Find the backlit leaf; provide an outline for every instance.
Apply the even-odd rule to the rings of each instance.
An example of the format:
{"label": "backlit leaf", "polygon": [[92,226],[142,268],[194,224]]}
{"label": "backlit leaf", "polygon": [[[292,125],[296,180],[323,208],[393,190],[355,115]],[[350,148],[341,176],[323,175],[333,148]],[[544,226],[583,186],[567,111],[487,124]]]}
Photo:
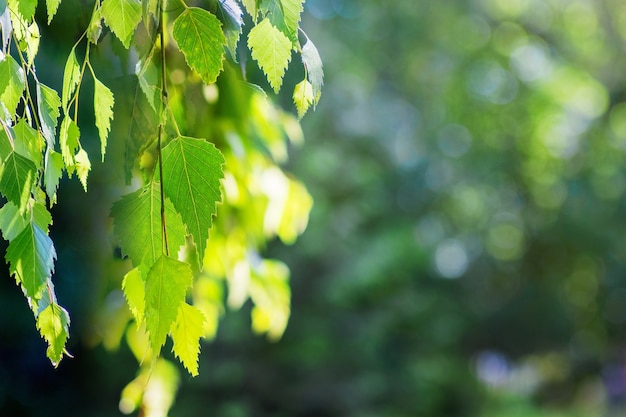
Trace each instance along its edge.
{"label": "backlit leaf", "polygon": [[47,356],[56,368],[63,356],[66,342],[69,336],[69,329],[70,319],[66,310],[62,307],[55,303],[51,303],[37,316],[37,327],[41,335],[48,343],[48,347],[46,352]]}
{"label": "backlit leaf", "polygon": [[202,139],[181,136],[175,139],[163,149],[163,184],[165,193],[171,200],[193,238],[199,253],[199,259],[202,260],[212,222],[212,218],[216,210],[216,203],[221,200],[220,181],[223,176],[222,166],[224,162],[224,158],[219,150],[212,144]]}
{"label": "backlit leaf", "polygon": [[30,196],[32,187],[34,182],[37,168],[32,161],[19,154],[12,152],[8,157],[4,163],[4,167],[0,181],[0,191],[7,199],[15,204],[19,207],[21,212],[23,212]]}
{"label": "backlit leaf", "polygon": [[[151,265],[163,254],[162,226],[160,212],[161,197],[159,183],[153,182],[134,192],[123,197],[112,206],[111,213],[114,224],[114,231],[120,242],[123,254],[128,256],[135,267],[141,264]],[[186,232],[182,220],[169,200],[165,198],[165,216],[167,229],[168,245],[171,254],[176,254],[185,243]]]}
{"label": "backlit leaf", "polygon": [[87,152],[81,148],[75,156],[75,166],[77,175],[86,193],[87,190],[87,180],[89,173],[91,169],[91,164]]}
{"label": "backlit leaf", "polygon": [[48,148],[45,155],[44,178],[44,187],[50,201],[50,205],[56,204],[56,194],[60,180],[62,176],[64,164],[62,155]]}
{"label": "backlit leaf", "polygon": [[172,325],[177,318],[179,307],[184,302],[187,289],[192,285],[193,277],[191,270],[188,264],[166,256],[162,255],[149,270],[146,280],[145,303],[145,310],[146,328],[148,332],[152,351],[158,356]]}
{"label": "backlit leaf", "polygon": [[9,4],[13,10],[17,10],[24,20],[28,22],[32,19],[35,13],[38,2],[38,0],[9,0]]}
{"label": "backlit leaf", "polygon": [[161,76],[160,61],[161,57],[160,52],[153,47],[148,56],[140,59],[137,63],[135,73],[137,77],[140,87],[152,109],[156,112],[157,110],[157,103],[161,95],[161,90],[160,83],[162,78]]}
{"label": "backlit leaf", "polygon": [[138,325],[142,323],[144,318],[145,304],[145,276],[147,271],[144,271],[145,265],[141,265],[134,268],[125,275],[122,284],[122,288],[130,310]]}
{"label": "backlit leaf", "polygon": [[41,166],[43,157],[42,153],[45,144],[39,132],[31,127],[26,120],[23,118],[18,121],[18,123],[13,127],[15,152],[31,160],[35,165],[37,167]]}
{"label": "backlit leaf", "polygon": [[73,47],[69,55],[65,65],[62,90],[62,105],[66,115],[68,112],[68,105],[80,80],[80,67],[76,58],[75,51],[75,47]]}
{"label": "backlit leaf", "polygon": [[304,0],[280,0],[282,7],[285,25],[288,31],[289,36],[293,39],[297,39],[297,34],[300,20],[303,9]]}
{"label": "backlit leaf", "polygon": [[296,106],[298,114],[298,118],[301,119],[313,103],[314,99],[312,87],[310,83],[305,79],[296,85],[294,90],[293,97],[293,101]]}
{"label": "backlit leaf", "polygon": [[5,52],[12,33],[12,23],[9,9],[8,5],[7,0],[0,0],[0,28],[2,32],[2,48]]}
{"label": "backlit leaf", "polygon": [[303,45],[301,53],[302,57],[302,61],[307,71],[307,77],[312,86],[313,91],[313,95],[315,98],[314,104],[316,104],[319,98],[323,84],[323,70],[322,61],[315,45],[307,37],[306,43]]}
{"label": "backlit leaf", "polygon": [[48,19],[48,24],[50,24],[53,18],[56,13],[61,2],[61,0],[46,0]]}
{"label": "backlit leaf", "polygon": [[101,156],[103,162],[106,151],[107,139],[110,130],[111,122],[113,118],[113,113],[114,99],[113,94],[110,89],[94,77],[95,88],[94,91],[94,99],[95,121],[98,130],[101,143]]}
{"label": "backlit leaf", "polygon": [[173,351],[193,377],[198,375],[198,358],[200,350],[200,345],[199,341],[203,334],[204,323],[206,319],[203,313],[197,308],[184,302],[180,304],[176,320],[171,329],[171,336],[173,340]]}
{"label": "backlit leaf", "polygon": [[44,289],[47,278],[51,275],[54,269],[54,261],[56,258],[56,253],[52,241],[40,227],[33,223],[29,223],[19,235],[18,235],[10,242],[6,252],[6,259],[9,263],[9,269],[11,274],[15,275],[16,281],[22,284],[27,297],[38,299]]}
{"label": "backlit leaf", "polygon": [[33,207],[32,213],[19,213],[18,207],[10,202],[8,202],[0,208],[0,229],[5,240],[12,241],[28,226],[31,221],[31,216],[36,225],[47,234],[52,220],[51,215],[43,204],[36,203]]}
{"label": "backlit leaf", "polygon": [[183,53],[188,64],[202,79],[207,84],[214,83],[223,67],[224,47],[226,40],[219,21],[214,15],[205,10],[191,7],[185,10],[175,21],[173,27],[173,36],[179,48]]}
{"label": "backlit leaf", "polygon": [[65,117],[61,123],[60,132],[60,145],[62,157],[69,175],[71,176],[75,170],[75,155],[79,147],[80,130],[74,121],[68,117]]}
{"label": "backlit leaf", "polygon": [[248,36],[248,46],[252,52],[252,56],[257,62],[266,75],[269,82],[275,92],[278,92],[282,84],[282,78],[291,58],[291,53],[292,43],[281,31],[271,24],[268,18],[266,18],[252,29]]}
{"label": "backlit leaf", "polygon": [[104,0],[101,7],[101,13],[106,24],[110,27],[113,32],[127,49],[130,47],[130,42],[134,33],[135,29],[141,20],[142,11],[142,7],[139,0]]}
{"label": "backlit leaf", "polygon": [[0,99],[6,110],[8,118],[12,120],[20,100],[25,87],[25,78],[24,71],[20,65],[15,60],[12,56],[8,55],[0,62]]}
{"label": "backlit leaf", "polygon": [[57,122],[60,115],[61,100],[55,90],[41,83],[37,83],[37,100],[39,117],[41,125],[42,132],[47,142],[49,147],[54,148]]}
{"label": "backlit leaf", "polygon": [[257,0],[242,0],[242,2],[245,8],[252,18],[255,23],[256,21],[258,10]]}

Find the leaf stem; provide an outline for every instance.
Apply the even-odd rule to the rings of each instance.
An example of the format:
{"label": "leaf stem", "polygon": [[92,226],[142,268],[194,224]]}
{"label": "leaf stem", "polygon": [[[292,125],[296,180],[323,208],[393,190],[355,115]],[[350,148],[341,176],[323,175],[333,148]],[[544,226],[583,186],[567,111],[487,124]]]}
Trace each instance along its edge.
{"label": "leaf stem", "polygon": [[158,136],[157,147],[157,155],[159,167],[160,189],[160,211],[162,230],[162,238],[166,256],[169,256],[169,252],[165,213],[165,200],[163,182],[164,180],[162,162],[162,148],[163,120],[164,106],[169,108],[167,100],[166,65],[165,51],[164,32],[164,18],[163,1],[159,1],[159,18],[158,33],[161,49],[161,82],[162,84],[161,93]]}

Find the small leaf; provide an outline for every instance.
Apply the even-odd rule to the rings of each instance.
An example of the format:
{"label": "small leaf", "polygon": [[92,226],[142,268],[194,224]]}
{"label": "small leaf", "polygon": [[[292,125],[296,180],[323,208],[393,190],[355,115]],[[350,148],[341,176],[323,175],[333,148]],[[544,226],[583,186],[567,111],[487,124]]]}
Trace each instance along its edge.
{"label": "small leaf", "polygon": [[75,169],[75,154],[79,147],[80,130],[74,121],[70,117],[65,117],[61,123],[60,132],[60,145],[62,157],[69,175],[71,176]]}
{"label": "small leaf", "polygon": [[185,300],[186,290],[192,285],[193,276],[189,265],[166,256],[162,255],[150,269],[146,278],[145,307],[146,328],[148,332],[152,350],[158,356],[172,325],[177,318],[179,307]]}
{"label": "small leaf", "polygon": [[44,179],[44,184],[46,192],[50,201],[51,206],[56,203],[56,195],[60,179],[61,180],[64,164],[62,155],[48,148],[45,156]]}
{"label": "small leaf", "polygon": [[31,193],[37,169],[31,160],[14,152],[12,152],[8,157],[4,164],[4,168],[0,180],[0,191],[7,199],[15,204],[20,208],[20,212],[24,211]]}
{"label": "small leaf", "polygon": [[193,377],[198,375],[198,358],[200,350],[200,339],[204,332],[204,323],[206,319],[203,313],[197,308],[184,302],[180,304],[176,320],[171,329],[171,336],[173,340],[173,351]]}
{"label": "small leaf", "polygon": [[296,106],[298,114],[298,118],[301,119],[313,103],[314,99],[312,87],[310,83],[305,79],[296,85],[294,90],[293,97],[293,101]]}
{"label": "small leaf", "polygon": [[141,20],[142,10],[140,1],[136,0],[103,0],[101,8],[101,14],[105,22],[122,43],[127,50],[130,46],[130,42],[134,33],[135,29]]}
{"label": "small leaf", "polygon": [[[134,267],[142,264],[153,265],[163,252],[162,227],[160,212],[161,197],[159,183],[153,182],[134,192],[125,196],[114,204],[111,210],[111,215],[113,222],[114,231],[120,242],[122,253],[129,257]],[[171,253],[176,253],[185,243],[186,230],[180,217],[169,200],[165,198],[165,214],[168,242],[168,246]]]}
{"label": "small leaf", "polygon": [[98,130],[101,143],[101,148],[102,162],[104,162],[104,157],[106,152],[107,138],[110,130],[111,122],[113,118],[113,113],[114,99],[113,94],[110,89],[94,77],[95,88],[94,93],[94,99],[95,121]]}
{"label": "small leaf", "polygon": [[303,45],[301,53],[302,57],[302,61],[307,71],[308,79],[312,86],[313,91],[313,95],[315,98],[314,104],[316,104],[321,94],[321,89],[323,85],[323,70],[322,61],[315,45],[307,38],[306,43]]}
{"label": "small leaf", "polygon": [[138,326],[142,323],[144,318],[145,304],[145,279],[146,271],[142,270],[146,267],[142,265],[134,268],[125,275],[122,284],[122,288],[130,310]]}
{"label": "small leaf", "polygon": [[49,147],[54,148],[57,122],[60,114],[61,101],[56,91],[41,83],[37,83],[37,100],[39,117],[41,125],[42,132],[47,142]]}
{"label": "small leaf", "polygon": [[56,253],[52,241],[40,227],[33,223],[29,223],[20,234],[10,242],[6,252],[6,259],[9,263],[9,270],[11,274],[15,275],[16,281],[22,284],[27,297],[34,299],[39,299],[46,283],[47,278],[51,275],[54,269],[54,261],[56,258]]}
{"label": "small leaf", "polygon": [[61,2],[61,0],[46,0],[47,8],[48,20],[48,24],[49,26],[53,18],[56,13]]}
{"label": "small leaf", "polygon": [[85,150],[81,148],[75,156],[75,160],[76,172],[78,177],[80,181],[83,186],[85,193],[87,190],[87,180],[91,166],[90,161],[87,154]]}
{"label": "small leaf", "polygon": [[187,9],[174,21],[173,30],[173,36],[190,67],[197,72],[206,84],[214,83],[223,67],[224,47],[226,40],[219,21],[214,15],[203,9],[193,7]]}
{"label": "small leaf", "polygon": [[248,36],[248,46],[252,52],[252,56],[257,62],[266,75],[269,82],[275,92],[279,91],[282,84],[282,78],[291,58],[291,53],[292,43],[281,31],[271,24],[268,18],[266,18],[252,29]]}
{"label": "small leaf", "polygon": [[8,114],[7,115],[9,120],[13,119],[17,107],[22,97],[23,92],[25,88],[25,76],[24,71],[20,65],[15,60],[12,56],[8,55],[0,62],[0,100],[4,106]]}
{"label": "small leaf", "polygon": [[152,109],[157,112],[156,104],[160,98],[161,92],[160,81],[161,83],[160,56],[160,51],[157,51],[156,48],[152,48],[148,56],[139,60],[136,65],[135,73],[137,77],[140,87]]}
{"label": "small leaf", "polygon": [[38,227],[46,233],[48,233],[49,227],[52,223],[52,219],[51,215],[43,204],[36,203],[33,208],[32,213],[20,213],[18,207],[11,202],[7,202],[0,210],[0,229],[5,240],[10,241],[14,240],[30,223],[32,214],[32,219]]}
{"label": "small leaf", "polygon": [[48,343],[48,347],[46,352],[47,356],[56,368],[63,356],[67,340],[69,336],[69,329],[70,319],[66,310],[62,307],[55,303],[51,303],[37,316],[37,327],[41,335]]}
{"label": "small leaf", "polygon": [[257,21],[256,20],[258,12],[257,0],[241,0],[245,8],[249,14],[252,18],[255,23]]}
{"label": "small leaf", "polygon": [[205,140],[181,136],[169,143],[163,150],[163,185],[165,194],[172,202],[193,238],[198,251],[200,261],[203,259],[209,232],[212,222],[212,217],[216,211],[216,203],[221,201],[220,180],[223,176],[222,166],[225,162],[222,154],[215,146]]}
{"label": "small leaf", "polygon": [[93,12],[89,25],[87,29],[87,36],[89,41],[95,45],[98,43],[100,36],[102,32],[102,16],[99,8]]}
{"label": "small leaf", "polygon": [[241,33],[243,22],[242,16],[243,12],[235,0],[218,0],[218,11],[222,16],[221,20],[223,23],[223,29],[226,40],[226,45],[234,61],[237,62],[237,44]]}
{"label": "small leaf", "polygon": [[62,90],[62,105],[65,112],[67,115],[69,113],[68,106],[72,96],[80,80],[81,75],[80,71],[80,67],[76,58],[75,51],[75,47],[73,47],[69,55],[65,65]]}

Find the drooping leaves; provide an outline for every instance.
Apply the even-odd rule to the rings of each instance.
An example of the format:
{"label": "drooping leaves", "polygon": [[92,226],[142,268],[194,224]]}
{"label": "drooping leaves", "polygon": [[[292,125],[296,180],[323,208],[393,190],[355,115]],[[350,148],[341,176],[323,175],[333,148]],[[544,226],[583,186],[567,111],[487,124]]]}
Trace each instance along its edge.
{"label": "drooping leaves", "polygon": [[101,145],[101,156],[103,162],[106,151],[107,139],[110,130],[111,122],[113,118],[113,113],[114,99],[112,91],[95,77],[94,78],[94,100],[95,122],[98,129]]}
{"label": "drooping leaves", "polygon": [[21,118],[13,128],[14,136],[14,144],[15,152],[25,157],[34,163],[36,167],[40,167],[42,163],[44,142],[39,132],[31,127],[26,120],[27,119]]}
{"label": "drooping leaves", "polygon": [[70,320],[68,312],[61,306],[53,302],[48,305],[37,317],[37,327],[41,334],[48,344],[46,354],[56,368],[63,356],[66,342],[69,336],[69,328]]}
{"label": "drooping leaves", "polygon": [[[161,197],[159,183],[152,182],[139,190],[125,196],[114,204],[111,210],[111,215],[114,221],[114,231],[120,242],[123,254],[129,257],[134,266],[138,266],[142,264],[151,265],[159,258],[164,251],[160,211]],[[165,217],[169,251],[174,254],[178,252],[179,248],[185,244],[186,231],[180,216],[175,210],[171,202],[166,198],[165,203]]]}
{"label": "drooping leaves", "polygon": [[223,67],[224,47],[226,40],[219,21],[214,15],[205,10],[193,7],[185,10],[175,21],[173,27],[173,35],[189,66],[198,73],[206,84],[214,83]]}
{"label": "drooping leaves", "polygon": [[65,65],[62,90],[62,105],[66,115],[68,112],[68,104],[79,82],[81,74],[80,73],[80,67],[76,58],[75,47],[73,47],[69,55]]}
{"label": "drooping leaves", "polygon": [[164,255],[161,255],[150,269],[146,277],[145,300],[145,316],[146,328],[149,334],[150,344],[155,355],[159,354],[172,325],[177,318],[179,307],[184,302],[187,289],[192,285],[193,277],[191,270],[188,264]]}
{"label": "drooping leaves", "polygon": [[37,83],[37,100],[39,117],[41,125],[42,132],[47,141],[48,145],[53,148],[54,147],[56,131],[57,121],[60,115],[61,100],[55,90],[41,83]]}
{"label": "drooping leaves", "polygon": [[101,7],[101,13],[105,22],[122,43],[128,50],[135,29],[141,20],[142,8],[140,1],[136,0],[104,0]]}
{"label": "drooping leaves", "polygon": [[56,13],[61,2],[61,0],[46,0],[48,19],[48,24],[50,24],[53,18]]}
{"label": "drooping leaves", "polygon": [[39,299],[45,286],[47,278],[51,275],[54,269],[54,261],[56,258],[56,253],[52,241],[42,229],[36,224],[31,222],[25,227],[23,231],[10,242],[6,252],[6,259],[10,264],[9,269],[11,274],[15,276],[17,282],[23,285],[26,296],[33,299]]}
{"label": "drooping leaves", "polygon": [[38,2],[38,0],[9,0],[9,5],[20,14],[25,21],[29,22],[33,17],[35,13]]}
{"label": "drooping leaves", "polygon": [[0,100],[7,114],[7,119],[13,119],[17,106],[22,96],[25,86],[25,76],[24,71],[20,65],[15,60],[12,56],[8,55],[0,62]]}
{"label": "drooping leaves", "polygon": [[300,20],[303,9],[304,0],[280,0],[282,7],[283,15],[286,28],[288,32],[288,36],[292,39],[296,40]]}
{"label": "drooping leaves", "polygon": [[86,193],[87,189],[87,180],[89,173],[91,169],[91,164],[87,152],[83,149],[81,147],[74,157],[76,173]]}
{"label": "drooping leaves", "polygon": [[296,107],[299,119],[301,119],[313,103],[315,99],[314,100],[313,90],[311,84],[305,79],[296,85],[294,91],[293,96],[293,100]]}
{"label": "drooping leaves", "polygon": [[291,58],[292,42],[279,29],[272,25],[269,19],[267,17],[251,30],[248,36],[248,46],[252,52],[252,57],[256,60],[263,71],[275,92],[278,92],[282,84],[282,79]]}
{"label": "drooping leaves", "polygon": [[47,233],[52,220],[51,215],[44,205],[38,203],[34,204],[32,213],[20,213],[18,207],[10,202],[8,202],[0,208],[0,229],[5,240],[12,241],[27,227],[31,220],[31,214],[33,222],[43,231]]}
{"label": "drooping leaves", "polygon": [[204,323],[206,319],[203,313],[197,308],[184,302],[180,304],[177,317],[171,329],[171,334],[173,341],[173,351],[193,377],[198,375],[198,358],[200,350],[199,339],[203,336]]}
{"label": "drooping leaves", "polygon": [[212,144],[204,140],[182,136],[175,139],[163,149],[163,185],[165,194],[172,202],[193,238],[199,254],[199,260],[203,259],[209,232],[216,209],[216,203],[221,200],[220,181],[223,176],[222,166],[224,162],[224,158],[220,151]]}
{"label": "drooping leaves", "polygon": [[13,151],[4,162],[4,167],[0,181],[0,193],[10,201],[20,208],[20,211],[24,211],[31,193],[37,169],[33,162],[25,157]]}
{"label": "drooping leaves", "polygon": [[312,41],[307,37],[306,43],[303,45],[301,53],[302,57],[302,61],[307,71],[307,76],[312,88],[315,99],[314,104],[316,104],[319,98],[323,84],[323,68],[321,59],[318,51]]}
{"label": "drooping leaves", "polygon": [[68,117],[65,117],[61,123],[60,132],[60,143],[61,153],[69,176],[71,176],[75,170],[75,155],[79,147],[80,130],[74,121]]}

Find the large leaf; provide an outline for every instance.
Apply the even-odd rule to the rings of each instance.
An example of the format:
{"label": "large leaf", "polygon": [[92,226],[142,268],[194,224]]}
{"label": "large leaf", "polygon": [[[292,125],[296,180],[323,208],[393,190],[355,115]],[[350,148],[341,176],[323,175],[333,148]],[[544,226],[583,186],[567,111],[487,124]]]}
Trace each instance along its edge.
{"label": "large leaf", "polygon": [[135,29],[141,20],[142,11],[142,7],[139,0],[104,0],[101,7],[101,14],[107,24],[122,43],[128,50]]}
{"label": "large leaf", "polygon": [[48,24],[50,24],[53,18],[56,13],[61,2],[61,0],[46,0],[48,19]]}
{"label": "large leaf", "polygon": [[307,38],[306,42],[302,48],[301,54],[302,56],[302,61],[307,71],[308,79],[312,86],[313,94],[316,103],[319,98],[323,84],[323,70],[322,61],[315,45]]}
{"label": "large leaf", "polygon": [[11,274],[15,275],[16,281],[23,286],[26,296],[35,300],[39,298],[45,286],[47,278],[52,274],[56,257],[56,253],[52,241],[42,229],[36,224],[31,222],[25,227],[23,231],[10,242],[6,252],[6,259],[9,263],[9,269]]}
{"label": "large leaf", "polygon": [[257,62],[266,75],[269,82],[275,92],[278,92],[282,84],[282,79],[291,58],[291,54],[292,42],[279,29],[272,25],[269,19],[267,17],[251,30],[248,36],[248,46],[252,52],[252,56]]}
{"label": "large leaf", "polygon": [[[143,263],[150,266],[160,257],[164,250],[161,217],[161,196],[159,183],[154,182],[145,186],[141,189],[125,196],[114,204],[111,210],[114,224],[114,231],[120,242],[123,254],[128,256],[135,267]],[[186,230],[180,217],[169,200],[165,198],[165,217],[169,251],[175,255],[185,243]]]}
{"label": "large leaf", "polygon": [[155,263],[150,269],[146,279],[145,302],[145,310],[146,328],[148,332],[152,351],[158,356],[161,347],[164,343],[167,335],[178,314],[179,306],[184,302],[187,289],[192,285],[193,277],[191,270],[188,264],[163,255]]}
{"label": "large leaf", "polygon": [[37,100],[39,117],[41,125],[42,132],[47,141],[49,147],[54,148],[57,122],[60,115],[61,100],[55,90],[41,83],[37,83]]}
{"label": "large leaf", "polygon": [[8,202],[0,208],[0,229],[4,238],[9,241],[13,240],[30,224],[31,220],[43,231],[47,234],[52,221],[51,215],[43,204],[36,203],[33,208],[32,212],[20,213],[18,207],[10,202]]}
{"label": "large leaf", "polygon": [[66,342],[69,336],[69,328],[70,320],[69,315],[64,308],[55,303],[51,303],[37,316],[37,327],[40,333],[48,344],[46,354],[56,368],[63,356]]}
{"label": "large leaf", "polygon": [[15,204],[19,207],[21,212],[25,210],[28,199],[29,199],[35,178],[37,169],[32,161],[23,156],[16,153],[12,152],[8,157],[4,163],[4,167],[0,181],[0,191],[7,199]]}
{"label": "large leaf", "polygon": [[204,140],[182,136],[175,139],[163,149],[163,185],[166,196],[170,198],[174,206],[181,216],[197,247],[200,261],[202,261],[209,232],[216,209],[216,203],[221,200],[220,181],[223,176],[222,166],[224,162],[224,158],[220,151],[212,144]]}
{"label": "large leaf", "polygon": [[219,21],[214,15],[203,9],[192,7],[185,10],[175,21],[173,27],[173,36],[177,43],[179,48],[183,53],[188,64],[193,70],[197,72],[205,83],[210,84],[215,82],[223,67],[224,47],[226,40]]}
{"label": "large leaf", "polygon": [[180,304],[177,317],[175,322],[171,329],[171,336],[173,340],[173,351],[193,377],[198,375],[198,358],[200,350],[200,345],[199,341],[203,334],[204,323],[206,319],[203,313],[197,308],[184,302]]}
{"label": "large leaf", "polygon": [[110,130],[111,122],[113,118],[113,113],[114,99],[113,94],[110,89],[94,77],[94,100],[95,122],[98,129],[101,145],[101,156],[103,162],[106,151],[107,139]]}
{"label": "large leaf", "polygon": [[233,60],[237,61],[237,44],[241,33],[243,22],[242,16],[243,12],[235,0],[218,0],[218,14],[219,12],[223,23],[223,29],[226,40],[226,45]]}
{"label": "large leaf", "polygon": [[12,56],[8,55],[0,62],[0,100],[4,106],[8,114],[8,118],[13,119],[15,112],[23,93],[25,86],[25,76],[24,71],[20,65],[15,60]]}
{"label": "large leaf", "polygon": [[81,77],[80,67],[76,58],[75,49],[75,45],[71,51],[65,64],[63,81],[62,92],[62,105],[66,114],[68,114],[68,105]]}

